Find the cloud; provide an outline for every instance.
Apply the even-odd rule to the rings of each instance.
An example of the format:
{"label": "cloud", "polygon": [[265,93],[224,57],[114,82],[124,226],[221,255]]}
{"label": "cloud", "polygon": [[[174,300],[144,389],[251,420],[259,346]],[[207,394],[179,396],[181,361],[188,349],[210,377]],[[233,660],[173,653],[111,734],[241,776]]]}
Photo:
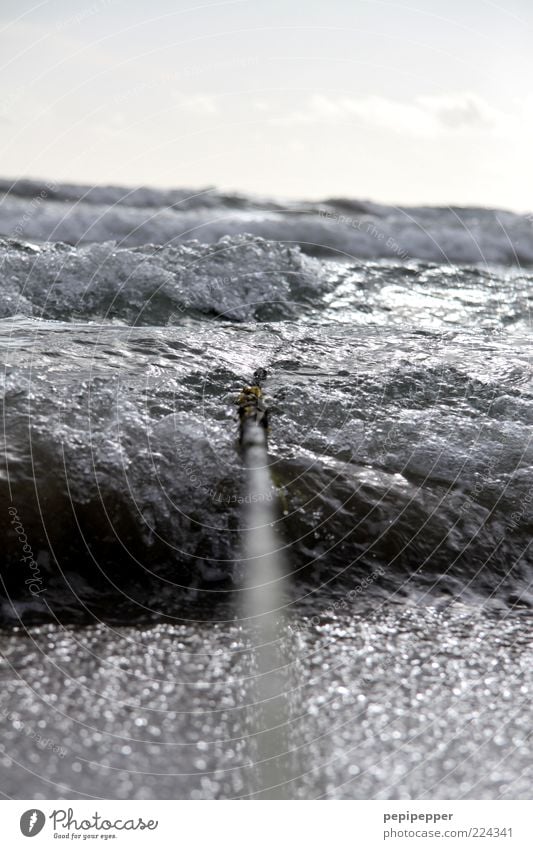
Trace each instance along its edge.
{"label": "cloud", "polygon": [[203,94],[196,94],[188,95],[177,92],[174,95],[174,99],[179,109],[198,115],[212,115],[217,114],[219,110],[214,98],[209,95]]}
{"label": "cloud", "polygon": [[430,114],[445,127],[452,129],[466,127],[486,127],[495,126],[501,120],[502,114],[477,95],[470,92],[461,92],[463,93],[447,94],[434,96],[420,97],[415,100],[419,106]]}
{"label": "cloud", "polygon": [[402,134],[431,138],[450,132],[495,128],[501,125],[508,117],[473,92],[457,92],[428,96],[420,96],[408,101],[404,101],[373,95],[360,98],[341,96],[330,97],[324,94],[314,94],[302,109],[296,110],[285,118],[277,119],[282,123],[330,123],[357,120],[371,126]]}

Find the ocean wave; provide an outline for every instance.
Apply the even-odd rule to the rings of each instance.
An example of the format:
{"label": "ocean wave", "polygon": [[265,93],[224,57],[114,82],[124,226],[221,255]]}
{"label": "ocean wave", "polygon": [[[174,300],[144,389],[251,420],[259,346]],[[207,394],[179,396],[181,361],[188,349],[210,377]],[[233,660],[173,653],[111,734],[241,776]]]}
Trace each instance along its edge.
{"label": "ocean wave", "polygon": [[320,262],[302,254],[298,248],[249,237],[223,238],[213,246],[192,242],[176,247],[145,246],[135,250],[119,249],[113,242],[76,248],[62,244],[37,246],[14,242],[0,242],[0,270],[3,285],[0,294],[0,317],[18,314],[56,320],[102,320],[155,325],[181,322],[184,316],[200,312],[217,315],[225,319],[268,318],[287,318],[302,309],[308,300],[316,299],[324,287]]}
{"label": "ocean wave", "polygon": [[307,254],[329,254],[355,259],[387,258],[400,260],[419,259],[436,262],[517,265],[533,264],[533,225],[531,217],[503,211],[471,208],[391,207],[365,201],[331,198],[321,202],[285,203],[208,190],[196,192],[78,186],[22,181],[12,185],[4,180],[0,187],[5,192],[0,202],[0,233],[12,238],[43,241],[60,241],[73,244],[114,240],[121,246],[133,247],[149,243],[162,245],[177,244],[194,238],[204,243],[214,243],[224,236],[248,234],[289,244],[299,244]]}
{"label": "ocean wave", "polygon": [[195,242],[163,247],[150,245],[132,249],[119,248],[114,242],[73,247],[63,244],[36,245],[0,239],[0,317],[7,318],[18,314],[41,319],[69,321],[96,321],[155,326],[181,323],[191,317],[206,316],[217,320],[276,321],[292,319],[356,325],[411,326],[444,331],[474,323],[482,331],[528,334],[531,324],[531,275],[516,269],[486,269],[424,263],[389,261],[348,263],[309,257],[300,248],[249,236],[224,237],[211,246]]}
{"label": "ocean wave", "polygon": [[[97,616],[128,621],[154,615],[178,615],[198,598],[213,604],[242,584],[242,498],[274,499],[279,507],[274,529],[287,556],[295,593],[347,594],[369,575],[379,575],[364,592],[367,602],[405,598],[435,602],[454,596],[505,608],[531,606],[532,467],[531,272],[518,266],[533,261],[531,223],[527,217],[487,210],[399,209],[333,197],[321,204],[285,204],[215,192],[196,193],[20,183],[11,188],[5,180],[0,219],[0,333],[2,355],[3,459],[0,471],[0,526],[8,542],[3,563],[4,623],[58,616],[69,621]],[[269,370],[271,488],[266,493],[246,493],[243,464],[236,438],[235,397],[259,365]],[[20,537],[32,554],[21,552]]]}
{"label": "ocean wave", "polygon": [[[3,614],[14,617],[11,602],[31,602],[27,617],[47,617],[50,607],[60,616],[142,617],[145,606],[176,615],[188,594],[203,590],[226,593],[240,580],[241,503],[245,496],[243,463],[236,440],[235,394],[257,365],[269,367],[268,395],[272,413],[270,460],[272,490],[257,497],[275,497],[281,509],[274,527],[288,560],[295,588],[323,586],[322,592],[346,592],[379,566],[383,573],[366,598],[482,598],[496,605],[529,604],[531,512],[531,375],[527,348],[518,357],[512,344],[494,338],[477,347],[469,339],[394,330],[355,333],[353,328],[284,322],[278,331],[258,332],[257,325],[208,323],[173,328],[91,327],[20,320],[7,323],[0,338],[7,343],[4,382],[4,445],[0,492],[0,524],[7,540],[3,574],[8,601]],[[28,573],[10,523],[10,504],[16,511],[47,591],[40,600],[28,597]]]}

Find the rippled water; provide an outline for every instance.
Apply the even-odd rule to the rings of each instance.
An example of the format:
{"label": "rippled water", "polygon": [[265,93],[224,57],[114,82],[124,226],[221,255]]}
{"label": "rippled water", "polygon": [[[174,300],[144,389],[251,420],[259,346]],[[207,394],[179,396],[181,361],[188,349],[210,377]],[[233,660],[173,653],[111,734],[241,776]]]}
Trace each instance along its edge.
{"label": "rippled water", "polygon": [[[308,618],[298,618],[299,631],[286,630],[278,648],[291,656],[291,666],[285,673],[286,703],[270,703],[267,714],[279,745],[266,776],[277,770],[288,798],[529,798],[533,776],[530,745],[532,652],[526,623],[519,617],[495,620],[461,605],[439,612],[431,608],[377,607],[364,613],[337,611],[316,625]],[[79,631],[48,626],[3,639],[0,704],[3,731],[2,784],[15,798],[222,798],[281,795],[275,783],[265,784],[257,722],[264,716],[256,701],[255,664],[257,650],[238,622],[200,624],[187,622],[143,628],[92,626]]]}
{"label": "rippled water", "polygon": [[[3,291],[4,307],[15,313],[1,325],[0,342],[5,352],[5,496],[15,504],[49,579],[47,596],[21,602],[28,615],[61,595],[60,607],[82,611],[71,590],[91,609],[109,606],[109,596],[118,595],[111,612],[138,616],[179,608],[181,588],[221,585],[228,592],[239,572],[239,532],[244,464],[236,443],[235,396],[257,366],[267,366],[272,422],[269,462],[274,487],[282,491],[283,510],[275,523],[281,546],[287,546],[295,586],[321,583],[341,591],[378,562],[385,571],[371,592],[408,595],[476,594],[495,603],[529,604],[531,510],[531,342],[528,333],[530,276],[519,269],[452,268],[422,263],[344,263],[309,259],[299,249],[239,236],[216,245],[128,251],[100,245],[82,249],[4,245],[4,269],[12,289]],[[24,576],[16,546],[9,549],[6,580],[15,595]],[[6,503],[1,517],[10,526]]]}
{"label": "rippled water", "polygon": [[[32,625],[29,636],[5,631],[6,767],[14,794],[50,796],[50,785],[62,794],[226,796],[260,794],[279,773],[289,796],[524,796],[527,765],[525,658],[531,605],[533,497],[531,332],[532,228],[528,218],[483,210],[401,210],[338,200],[297,209],[235,196],[149,192],[125,196],[115,189],[49,188],[34,206],[35,183],[8,192],[0,204],[0,345],[3,356],[3,455],[0,517],[4,539],[2,625]],[[245,767],[261,750],[261,720],[242,696],[258,665],[242,615],[242,590],[248,574],[243,545],[247,490],[242,453],[237,443],[235,396],[257,367],[268,368],[270,492],[256,494],[274,508],[271,532],[286,564],[287,579],[278,583],[275,652],[285,672],[271,703],[285,731],[271,739],[282,748],[270,771]],[[32,728],[33,718],[67,747],[68,756],[43,751],[13,723]],[[28,589],[34,577],[15,532],[14,514],[38,567],[38,593]],[[80,717],[74,717],[83,687],[91,694]],[[22,751],[22,766],[10,762],[9,747]],[[142,744],[130,739],[147,727]],[[85,729],[75,743],[78,720]]]}

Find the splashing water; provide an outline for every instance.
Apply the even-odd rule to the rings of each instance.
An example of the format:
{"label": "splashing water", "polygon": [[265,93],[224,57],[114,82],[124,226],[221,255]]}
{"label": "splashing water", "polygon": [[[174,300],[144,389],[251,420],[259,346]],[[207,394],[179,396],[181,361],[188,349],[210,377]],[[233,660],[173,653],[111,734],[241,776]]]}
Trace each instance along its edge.
{"label": "splashing water", "polygon": [[[4,356],[0,526],[4,536],[2,708],[5,744],[21,756],[7,767],[11,796],[49,798],[50,780],[66,794],[131,798],[313,797],[464,798],[529,798],[531,678],[533,399],[531,324],[532,219],[490,210],[397,209],[340,199],[296,209],[213,193],[199,205],[182,193],[139,192],[120,203],[120,189],[96,190],[82,201],[79,187],[59,187],[30,212],[33,185],[7,191],[0,205],[1,233],[71,244],[30,244],[7,238],[0,242],[0,347]],[[251,437],[243,460],[228,425],[236,387],[259,361],[273,370],[268,392],[276,418],[268,446]],[[15,716],[28,730],[38,725],[59,751],[43,751],[10,720]],[[17,507],[17,540],[8,508]],[[202,243],[188,241],[193,226]]]}

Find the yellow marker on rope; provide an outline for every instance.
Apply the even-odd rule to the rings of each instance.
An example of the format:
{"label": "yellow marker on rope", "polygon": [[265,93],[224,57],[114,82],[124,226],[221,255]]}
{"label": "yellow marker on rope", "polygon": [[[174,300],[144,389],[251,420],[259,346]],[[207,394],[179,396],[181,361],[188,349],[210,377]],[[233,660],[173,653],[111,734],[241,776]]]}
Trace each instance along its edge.
{"label": "yellow marker on rope", "polygon": [[[265,369],[261,368],[255,371],[253,377],[254,383],[243,388],[238,398],[237,403],[239,410],[239,441],[241,445],[245,445],[247,432],[250,424],[260,425],[264,432],[264,440],[266,446],[268,427],[268,409],[265,403],[263,392],[260,384],[267,378],[267,373]],[[253,441],[257,441],[257,437]]]}

